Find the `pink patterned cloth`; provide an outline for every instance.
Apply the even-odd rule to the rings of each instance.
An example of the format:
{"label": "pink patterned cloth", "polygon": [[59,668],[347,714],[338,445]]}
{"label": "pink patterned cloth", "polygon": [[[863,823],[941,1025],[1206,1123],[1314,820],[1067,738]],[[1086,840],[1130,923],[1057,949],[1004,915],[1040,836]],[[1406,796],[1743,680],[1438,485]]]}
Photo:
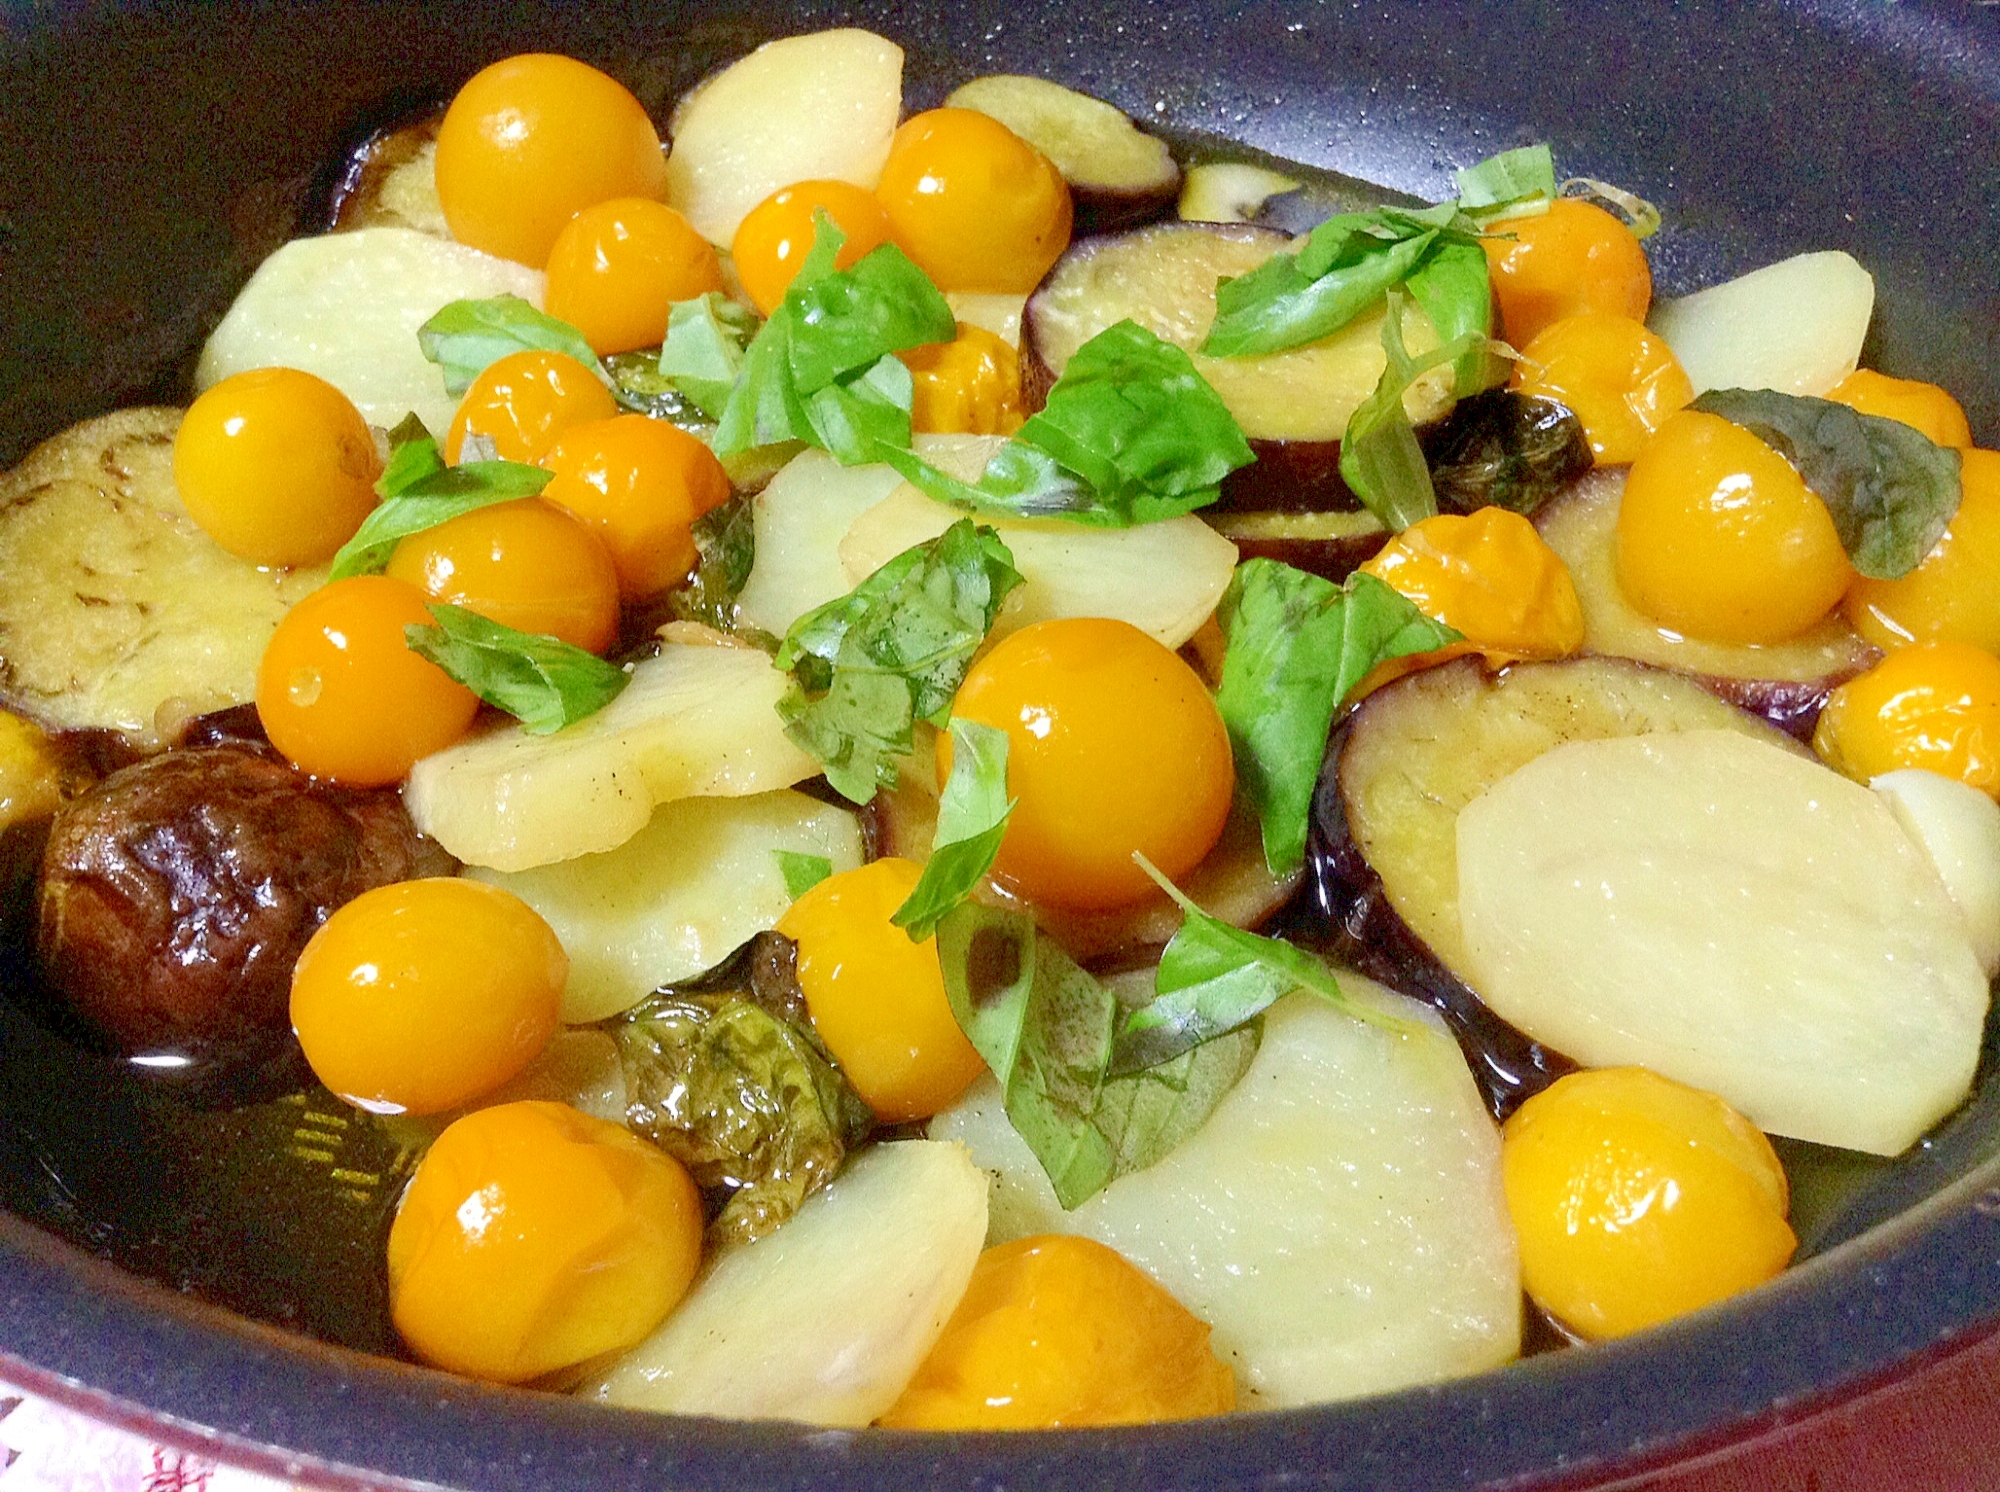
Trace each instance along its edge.
{"label": "pink patterned cloth", "polygon": [[285,1483],[150,1442],[147,1438],[101,1424],[75,1412],[0,1382],[0,1492],[292,1492]]}

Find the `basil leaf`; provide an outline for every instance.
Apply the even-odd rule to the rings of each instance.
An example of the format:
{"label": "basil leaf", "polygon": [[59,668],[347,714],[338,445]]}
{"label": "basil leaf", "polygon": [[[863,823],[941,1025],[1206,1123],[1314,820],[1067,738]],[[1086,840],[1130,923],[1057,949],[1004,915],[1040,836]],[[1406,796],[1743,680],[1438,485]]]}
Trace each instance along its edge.
{"label": "basil leaf", "polygon": [[1909,573],[1932,551],[1956,512],[1962,496],[1960,455],[1902,422],[1864,414],[1833,401],[1763,390],[1724,389],[1703,393],[1689,406],[1746,428],[1785,457],[1826,505],[1855,570],[1873,579],[1894,579]]}
{"label": "basil leaf", "polygon": [[948,302],[920,268],[893,244],[885,244],[862,258],[848,270],[795,281],[786,298],[797,324],[790,348],[792,375],[802,390],[809,393],[897,351],[956,338],[956,322]]}
{"label": "basil leaf", "polygon": [[656,371],[712,419],[720,419],[743,367],[745,350],[758,328],[755,315],[722,293],[710,292],[694,299],[673,304]]}
{"label": "basil leaf", "polygon": [[1484,335],[1468,331],[1414,360],[1407,352],[1400,332],[1404,301],[1392,290],[1381,338],[1388,362],[1374,392],[1350,417],[1340,446],[1339,467],[1342,478],[1365,506],[1394,533],[1439,512],[1427,462],[1403,404],[1404,395],[1417,378],[1432,368],[1454,362],[1484,346]]}
{"label": "basil leaf", "polygon": [[1378,578],[1356,571],[1342,587],[1273,560],[1257,558],[1240,565],[1216,613],[1227,642],[1216,702],[1230,736],[1240,790],[1259,816],[1267,865],[1275,875],[1289,875],[1303,860],[1310,807],[1333,718],[1348,695],[1381,661],[1437,648],[1459,639],[1461,634],[1424,616],[1412,603]]}
{"label": "basil leaf", "polygon": [[826,856],[780,849],[773,852],[778,863],[785,883],[788,897],[795,901],[822,881],[828,879],[833,873],[832,860]]}
{"label": "basil leaf", "polygon": [[426,429],[412,416],[396,428],[391,440],[400,437],[376,489],[386,499],[369,513],[352,537],[335,553],[330,573],[331,579],[377,573],[386,567],[399,541],[482,507],[537,494],[545,488],[553,475],[543,468],[505,461],[472,461],[446,467]]}
{"label": "basil leaf", "polygon": [[1440,343],[1451,344],[1467,338],[1474,339],[1455,361],[1455,394],[1461,398],[1476,392],[1488,382],[1486,344],[1492,332],[1492,294],[1487,256],[1478,243],[1451,243],[1439,244],[1407,280],[1405,288],[1429,317]]}
{"label": "basil leaf", "polygon": [[1007,797],[1007,732],[969,720],[955,719],[949,723],[953,749],[952,769],[943,791],[932,853],[915,888],[890,920],[918,943],[931,937],[940,919],[968,896],[993,864],[1015,803]]}
{"label": "basil leaf", "polygon": [[861,371],[814,391],[804,403],[812,440],[843,465],[863,465],[875,460],[878,449],[905,449],[911,445],[914,380],[909,368],[893,355],[885,355]]}
{"label": "basil leaf", "polygon": [[425,357],[440,366],[448,394],[461,395],[484,369],[502,357],[524,350],[545,350],[567,354],[604,379],[605,372],[589,343],[576,328],[540,311],[519,296],[503,295],[488,299],[451,301],[419,328],[418,341]]}
{"label": "basil leaf", "polygon": [[1217,315],[1199,351],[1217,357],[1253,356],[1286,350],[1322,339],[1348,324],[1412,274],[1438,244],[1477,245],[1477,238],[1453,201],[1425,209],[1382,208],[1370,212],[1339,214],[1316,227],[1296,254],[1277,254],[1244,276],[1222,281],[1217,287]]}
{"label": "basil leaf", "polygon": [[743,622],[738,599],[753,567],[755,555],[754,506],[748,495],[732,497],[694,522],[691,531],[699,556],[691,580],[671,593],[668,603],[675,619],[694,622],[744,638],[774,651],[778,640]]}
{"label": "basil leaf", "polygon": [[1150,1167],[1195,1133],[1246,1072],[1261,1045],[1262,1019],[1254,1019],[1166,1061],[1121,1075],[1108,1076],[1101,1087],[1091,1122],[1111,1147],[1114,1177]]}
{"label": "basil leaf", "polygon": [[622,409],[663,421],[700,437],[712,430],[714,420],[673,382],[658,371],[659,349],[644,349],[605,356],[603,360],[614,398]]}
{"label": "basil leaf", "polygon": [[794,674],[794,684],[778,705],[788,736],[823,763],[829,783],[850,800],[863,804],[896,781],[896,760],[912,749],[915,718],[942,724],[955,693],[1007,594],[1022,581],[1008,550],[991,528],[977,527],[968,519],[890,560],[848,595],[819,607],[795,621],[779,650],[775,665]]}
{"label": "basil leaf", "polygon": [[437,626],[410,625],[404,630],[408,648],[433,662],[484,700],[514,715],[530,734],[548,734],[581,720],[610,703],[630,683],[627,672],[569,643],[504,627],[459,606],[435,603],[427,607]]}
{"label": "basil leaf", "polygon": [[1546,142],[1501,152],[1455,174],[1460,209],[1482,223],[1504,216],[1518,216],[1545,210],[1558,192],[1551,151]]}

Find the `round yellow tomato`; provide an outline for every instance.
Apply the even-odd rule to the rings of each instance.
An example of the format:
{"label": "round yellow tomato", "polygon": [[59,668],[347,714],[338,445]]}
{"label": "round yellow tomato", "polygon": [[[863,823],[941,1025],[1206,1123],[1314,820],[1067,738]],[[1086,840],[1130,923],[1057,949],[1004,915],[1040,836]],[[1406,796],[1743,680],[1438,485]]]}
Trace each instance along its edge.
{"label": "round yellow tomato", "polygon": [[1827,399],[1846,404],[1862,413],[1895,420],[1918,430],[1937,444],[1957,449],[1973,445],[1968,419],[1960,403],[1947,391],[1934,383],[1892,377],[1867,369],[1856,370],[1826,394]]}
{"label": "round yellow tomato", "polygon": [[970,109],[942,108],[915,115],[898,128],[876,190],[896,242],[943,291],[1026,293],[1033,290],[1068,245],[1074,212],[1068,187],[1054,163],[998,121]]}
{"label": "round yellow tomato", "polygon": [[1834,690],[1820,716],[1812,744],[1828,765],[1861,782],[1900,768],[1921,768],[1959,780],[2000,799],[2000,659],[1971,645],[1946,640],[1917,643],[1890,653],[1881,663]]}
{"label": "round yellow tomato", "polygon": [[1526,345],[1512,376],[1512,386],[1523,393],[1551,397],[1578,414],[1598,464],[1627,463],[1635,459],[1667,417],[1694,398],[1691,382],[1668,346],[1634,319],[1615,312],[1589,310],[1549,324]]}
{"label": "round yellow tomato", "polygon": [[823,212],[846,237],[834,260],[837,269],[847,269],[890,239],[889,220],[873,192],[840,180],[810,180],[783,187],[752,209],[742,220],[732,242],[731,258],[746,291],[761,313],[768,316],[776,309],[812,248],[817,232],[817,214]]}
{"label": "round yellow tomato", "polygon": [[646,197],[621,197],[584,208],[562,229],[548,255],[545,309],[549,315],[575,326],[599,355],[657,346],[664,340],[672,304],[724,289],[718,255],[677,210]]}
{"label": "round yellow tomato", "polygon": [[1519,349],[1554,322],[1585,311],[1609,311],[1643,323],[1650,305],[1652,281],[1644,248],[1625,222],[1596,205],[1575,199],[1558,199],[1546,214],[1507,219],[1491,226],[1492,237],[1483,239],[1504,336]]}
{"label": "round yellow tomato", "polygon": [[1023,424],[1019,358],[1014,348],[986,329],[959,322],[954,341],[923,346],[897,354],[913,374],[912,426],[917,433],[1010,435]]}
{"label": "round yellow tomato", "polygon": [[2000,654],[2000,453],[1968,448],[1961,452],[1962,500],[1945,533],[1917,568],[1900,578],[1881,580],[1857,576],[1845,599],[1842,612],[1867,640],[1886,650],[1925,640],[1956,641]]}
{"label": "round yellow tomato", "polygon": [[611,419],[618,414],[618,405],[600,378],[575,358],[558,352],[530,349],[506,355],[483,369],[463,395],[444,442],[444,458],[454,464],[464,459],[464,442],[469,435],[490,440],[496,457],[525,464],[537,464],[564,431],[575,425]]}
{"label": "round yellow tomato", "polygon": [[606,546],[617,572],[622,597],[644,599],[682,580],[693,566],[697,553],[691,530],[694,521],[730,497],[729,477],[703,441],[663,421],[632,413],[569,428],[540,463],[555,474],[541,496],[581,519]]}

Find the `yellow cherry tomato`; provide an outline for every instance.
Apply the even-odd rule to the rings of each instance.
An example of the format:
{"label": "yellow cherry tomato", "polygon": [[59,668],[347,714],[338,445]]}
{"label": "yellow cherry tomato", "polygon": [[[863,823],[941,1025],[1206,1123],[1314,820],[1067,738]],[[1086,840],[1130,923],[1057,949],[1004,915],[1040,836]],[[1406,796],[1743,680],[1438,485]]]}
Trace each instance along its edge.
{"label": "yellow cherry tomato", "polygon": [[684,1297],[701,1260],[702,1214],[699,1194],[684,1168],[664,1152],[619,1126],[558,1103],[523,1101],[480,1109],[453,1122],[425,1154],[402,1200],[388,1238],[387,1259],[392,1320],[415,1355],[426,1363],[469,1376],[508,1384],[526,1381],[640,1343]]}
{"label": "yellow cherry tomato", "polygon": [[480,704],[476,695],[406,646],[405,626],[433,624],[423,591],[406,582],[375,574],[337,581],[303,598],[282,618],[259,664],[255,700],[259,718],[273,746],[308,773],[353,786],[383,786],[400,781],[418,760],[455,742],[469,726]]}
{"label": "yellow cherry tomato", "polygon": [[1210,1328],[1112,1248],[1085,1238],[1048,1234],[987,1248],[939,1341],[880,1424],[902,1429],[963,1430],[1029,1429],[1147,1423],[1225,1413],[1235,1409],[1235,1377],[1209,1345]]}
{"label": "yellow cherry tomato", "polygon": [[642,105],[620,82],[578,60],[550,54],[522,54],[491,65],[471,78],[452,100],[438,133],[435,170],[438,195],[452,237],[479,250],[540,268],[565,225],[578,211],[617,197],[665,198],[667,186],[665,160],[658,136]]}
{"label": "yellow cherry tomato", "polygon": [[[1032,625],[1006,638],[971,668],[956,697],[952,714],[1008,732],[1008,791],[1017,801],[993,869],[1031,900],[1085,911],[1127,905],[1155,889],[1133,855],[1141,854],[1175,880],[1199,863],[1219,839],[1235,789],[1231,750],[1217,708],[1197,674],[1176,653],[1125,621],[1065,618]],[[939,740],[939,781],[949,776],[950,737]]]}
{"label": "yellow cherry tomato", "polygon": [[1616,568],[1622,591],[1635,608],[1672,630],[1712,641],[1767,644],[1794,638],[1827,616],[1855,578],[1829,512],[1784,458],[1749,431],[1715,415],[1687,410],[1672,415],[1631,466],[1617,522]]}
{"label": "yellow cherry tomato", "polygon": [[267,368],[234,375],[207,389],[189,408],[176,435],[173,453],[174,480],[191,517],[225,549],[260,565],[290,567],[327,561],[353,534],[378,500],[373,485],[383,470],[374,439],[359,411],[337,388],[310,373],[288,368]]}
{"label": "yellow cherry tomato", "polygon": [[684,579],[697,558],[691,523],[729,498],[729,479],[714,454],[699,439],[665,422],[634,413],[569,428],[540,463],[555,473],[542,496],[578,517],[595,532],[612,556],[622,596],[628,599],[646,598]]}
{"label": "yellow cherry tomato", "polygon": [[1916,569],[1897,579],[1880,580],[1858,575],[1842,606],[1845,617],[1867,640],[1886,650],[1922,640],[1951,640],[2000,654],[2000,453],[1969,448],[1961,453],[1962,502],[1942,537]]}
{"label": "yellow cherry tomato", "polygon": [[1496,507],[1485,507],[1465,516],[1445,514],[1426,519],[1403,531],[1360,567],[1411,600],[1425,615],[1463,633],[1465,639],[1427,653],[1392,660],[1378,667],[1364,683],[1364,692],[1405,673],[1475,651],[1495,666],[1522,660],[1564,657],[1583,646],[1584,626],[1580,604],[1565,562],[1551,550],[1524,516]]}
{"label": "yellow cherry tomato", "polygon": [[602,653],[616,639],[620,617],[617,574],[608,553],[593,532],[569,513],[534,497],[481,508],[399,541],[384,573],[416,586],[433,600],[457,605],[517,631],[553,636],[593,653]]}
{"label": "yellow cherry tomato", "polygon": [[397,883],[370,890],[336,910],[310,940],[294,968],[290,1006],[292,1022],[312,1071],[331,1092],[369,1112],[427,1114],[448,1111],[487,1094],[520,1073],[556,1032],[569,961],[550,926],[518,896],[470,879],[434,878]]}
{"label": "yellow cherry tomato", "polygon": [[658,345],[663,341],[672,304],[724,289],[717,253],[678,211],[650,198],[620,197],[583,209],[562,229],[548,255],[545,308],[548,314],[576,327],[599,355],[607,355]]}
{"label": "yellow cherry tomato", "polygon": [[846,238],[835,259],[837,269],[847,269],[890,239],[889,221],[876,195],[865,189],[840,180],[810,180],[781,188],[750,211],[741,222],[732,242],[731,257],[746,292],[762,314],[769,316],[777,307],[815,242],[817,213],[823,211]]}
{"label": "yellow cherry tomato", "polygon": [[1026,293],[1034,289],[1068,244],[1074,211],[1067,185],[1053,162],[994,118],[966,109],[942,108],[915,115],[897,129],[876,190],[897,244],[945,291]]}
{"label": "yellow cherry tomato", "polygon": [[912,428],[918,433],[1010,435],[1022,426],[1019,356],[1013,347],[992,332],[959,321],[954,341],[915,348],[897,354],[913,374]]}
{"label": "yellow cherry tomato", "polygon": [[1818,754],[1834,769],[1862,783],[1897,768],[1922,768],[1960,781],[2000,799],[2000,659],[1976,647],[1954,641],[1928,641],[1895,650],[1873,668],[1833,690],[1819,719],[1812,742]]}
{"label": "yellow cherry tomato", "polygon": [[1917,429],[1938,445],[1961,449],[1973,445],[1968,419],[1960,403],[1947,391],[1934,383],[1892,377],[1865,368],[1852,373],[1824,396],[1830,400],[1846,404],[1862,413],[1895,420]]}
{"label": "yellow cherry tomato", "polygon": [[1631,462],[1668,416],[1693,399],[1692,383],[1665,342],[1649,333],[1639,321],[1616,312],[1586,311],[1549,324],[1528,343],[1512,374],[1511,386],[1524,393],[1551,397],[1577,413],[1599,465]]}
{"label": "yellow cherry tomato", "polygon": [[1728,1297],[1778,1275],[1797,1247],[1787,1219],[1788,1187],[1782,1167],[1763,1134],[1721,1099],[1634,1066],[1570,1074],[1523,1104],[1503,1128],[1502,1183],[1520,1240],[1524,1286],[1532,1299],[1569,1327],[1590,1340],[1622,1336]]}
{"label": "yellow cherry tomato", "polygon": [[1520,349],[1556,320],[1588,311],[1609,311],[1643,323],[1650,304],[1652,286],[1649,263],[1641,243],[1623,221],[1598,206],[1575,199],[1557,199],[1546,214],[1505,220],[1492,226],[1493,237],[1483,240],[1505,338]]}
{"label": "yellow cherry tomato", "polygon": [[925,1119],[951,1104],[985,1066],[951,1014],[934,939],[915,942],[890,920],[920,880],[921,868],[906,859],[885,858],[823,880],[793,903],[776,927],[798,944],[797,975],[815,1029],[865,1103],[886,1123]]}
{"label": "yellow cherry tomato", "polygon": [[64,797],[65,766],[49,736],[35,724],[12,713],[0,712],[0,829],[51,815]]}
{"label": "yellow cherry tomato", "polygon": [[575,358],[557,352],[533,349],[513,353],[496,360],[478,375],[462,397],[444,442],[445,460],[455,464],[464,458],[464,442],[469,435],[490,440],[497,458],[531,465],[539,462],[563,431],[578,424],[612,419],[619,407],[602,380]]}

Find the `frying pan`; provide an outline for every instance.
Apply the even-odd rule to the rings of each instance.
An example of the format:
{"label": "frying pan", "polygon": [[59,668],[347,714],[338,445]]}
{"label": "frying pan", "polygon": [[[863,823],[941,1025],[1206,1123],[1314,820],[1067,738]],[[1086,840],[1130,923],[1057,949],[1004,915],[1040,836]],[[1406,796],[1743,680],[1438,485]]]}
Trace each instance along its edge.
{"label": "frying pan", "polygon": [[[620,75],[656,112],[703,73],[770,36],[836,24],[870,25],[908,48],[913,108],[980,70],[1036,72],[1080,87],[1172,131],[1206,132],[1431,199],[1447,194],[1451,169],[1511,145],[1548,138],[1566,171],[1614,180],[1665,205],[1671,227],[1652,247],[1660,292],[1671,295],[1805,248],[1845,247],[1876,274],[1879,301],[1865,361],[1960,393],[1983,445],[2000,435],[2000,16],[1984,6],[1427,0],[1366,5],[1300,0],[938,0],[931,4],[648,0],[552,7],[511,0],[0,0],[0,461],[76,419],[137,399],[183,397],[190,354],[259,258],[309,218],[354,131],[441,97],[483,63],[517,50],[564,50]],[[1975,1101],[1909,1157],[1847,1178],[1804,1228],[1810,1258],[1769,1287],[1633,1340],[1535,1357],[1484,1377],[1332,1407],[1127,1431],[928,1438],[663,1419],[471,1384],[261,1326],[100,1262],[91,1198],[192,1206],[123,1134],[117,1089],[6,1000],[0,1007],[0,1374],[118,1422],[284,1474],[347,1485],[610,1489],[1394,1488],[1611,1486],[1755,1440],[1837,1408],[1921,1371],[1951,1385],[1968,1432],[1930,1471],[1901,1467],[1899,1485],[1989,1486],[2000,1423],[2000,1082],[1991,1038]],[[1717,1485],[1863,1486],[1857,1459]],[[21,948],[0,946],[0,985],[25,988]]]}

